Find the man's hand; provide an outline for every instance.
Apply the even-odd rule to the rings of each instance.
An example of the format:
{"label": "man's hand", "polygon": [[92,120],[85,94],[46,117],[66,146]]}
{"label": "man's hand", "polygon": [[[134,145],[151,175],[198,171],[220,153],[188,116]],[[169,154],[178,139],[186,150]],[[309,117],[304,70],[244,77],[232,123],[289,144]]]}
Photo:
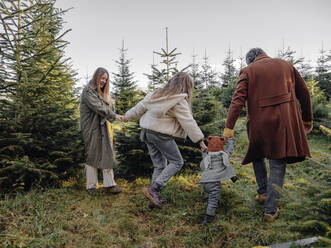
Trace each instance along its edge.
{"label": "man's hand", "polygon": [[303,121],[305,133],[308,134],[312,131],[313,127],[313,121]]}
{"label": "man's hand", "polygon": [[313,125],[304,125],[305,133],[308,134],[312,131],[313,127]]}
{"label": "man's hand", "polygon": [[203,152],[207,152],[207,148],[208,149],[203,140],[200,142],[201,151]]}
{"label": "man's hand", "polygon": [[223,133],[223,137],[228,138],[233,138],[234,134],[234,133],[233,129],[225,128]]}

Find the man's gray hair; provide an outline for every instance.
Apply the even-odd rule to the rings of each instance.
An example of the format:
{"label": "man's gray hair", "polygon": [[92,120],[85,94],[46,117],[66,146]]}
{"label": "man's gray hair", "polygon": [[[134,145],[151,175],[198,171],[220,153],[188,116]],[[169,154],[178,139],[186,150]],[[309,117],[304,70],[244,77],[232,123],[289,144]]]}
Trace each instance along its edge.
{"label": "man's gray hair", "polygon": [[260,48],[253,48],[249,50],[246,55],[246,61],[247,65],[251,64],[255,59],[258,56],[262,54],[267,54]]}

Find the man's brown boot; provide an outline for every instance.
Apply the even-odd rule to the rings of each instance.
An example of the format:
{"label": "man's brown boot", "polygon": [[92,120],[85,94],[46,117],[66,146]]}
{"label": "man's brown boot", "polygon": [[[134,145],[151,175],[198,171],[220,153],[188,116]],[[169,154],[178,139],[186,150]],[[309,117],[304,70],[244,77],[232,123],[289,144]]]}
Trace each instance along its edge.
{"label": "man's brown boot", "polygon": [[265,212],[264,216],[264,220],[267,222],[272,222],[276,220],[279,216],[280,212],[279,208],[277,208],[276,212],[273,214],[266,214]]}

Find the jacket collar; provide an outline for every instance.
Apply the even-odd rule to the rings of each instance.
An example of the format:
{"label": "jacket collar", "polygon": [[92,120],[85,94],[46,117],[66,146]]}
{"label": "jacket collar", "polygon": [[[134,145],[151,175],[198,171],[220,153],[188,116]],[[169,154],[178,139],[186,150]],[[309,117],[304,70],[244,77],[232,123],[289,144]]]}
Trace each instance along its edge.
{"label": "jacket collar", "polygon": [[255,62],[262,59],[269,58],[271,58],[265,54],[262,54],[258,56],[254,59],[253,63],[254,62]]}

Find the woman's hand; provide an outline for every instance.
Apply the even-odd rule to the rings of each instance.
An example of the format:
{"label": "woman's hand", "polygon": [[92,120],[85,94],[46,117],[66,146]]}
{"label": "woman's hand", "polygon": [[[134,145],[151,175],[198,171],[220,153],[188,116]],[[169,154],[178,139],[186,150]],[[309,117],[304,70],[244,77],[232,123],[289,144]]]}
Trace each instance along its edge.
{"label": "woman's hand", "polygon": [[207,152],[207,148],[208,149],[203,140],[200,142],[201,151],[203,152]]}
{"label": "woman's hand", "polygon": [[122,122],[127,122],[128,120],[127,121],[123,115],[116,115],[116,119],[121,121]]}

